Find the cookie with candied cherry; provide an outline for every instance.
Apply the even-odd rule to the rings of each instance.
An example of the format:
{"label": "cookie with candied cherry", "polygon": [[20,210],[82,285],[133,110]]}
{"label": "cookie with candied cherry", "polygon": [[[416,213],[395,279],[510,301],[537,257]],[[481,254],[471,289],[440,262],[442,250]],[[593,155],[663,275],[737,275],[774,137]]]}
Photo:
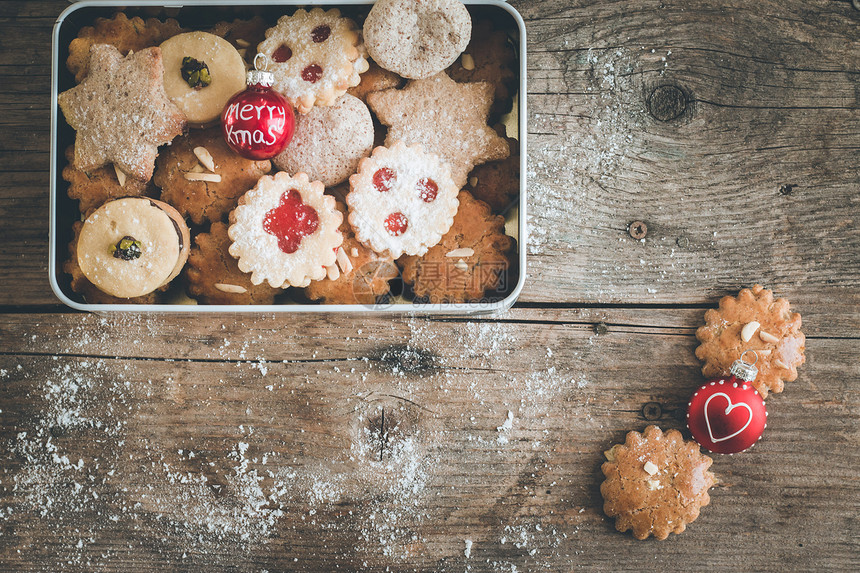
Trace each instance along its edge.
{"label": "cookie with candied cherry", "polygon": [[266,280],[272,288],[305,287],[313,280],[320,280],[326,276],[326,268],[336,263],[336,250],[344,239],[338,229],[343,219],[342,215],[336,208],[334,198],[324,194],[324,185],[318,181],[311,182],[304,172],[291,176],[283,171],[271,176],[263,176],[254,187],[239,199],[239,205],[230,215],[229,237],[232,242],[228,252],[238,260],[238,268],[245,273],[251,273],[251,284],[258,285]]}
{"label": "cookie with candied cherry", "polygon": [[750,383],[765,399],[769,392],[777,393],[782,392],[785,382],[792,382],[798,377],[797,367],[805,362],[805,336],[801,331],[801,314],[791,311],[789,301],[783,298],[774,299],[773,292],[757,284],[750,289],[742,289],[736,297],[726,296],[720,300],[718,309],[710,309],[705,314],[705,324],[697,329],[696,336],[701,343],[694,353],[704,362],[702,373],[708,379],[729,373],[732,364],[748,350],[754,351],[758,357],[756,364],[759,375]]}
{"label": "cookie with candied cherry", "polygon": [[701,508],[710,502],[708,491],[715,482],[715,476],[708,470],[713,460],[702,454],[698,444],[692,440],[686,441],[678,430],[662,431],[658,426],[647,426],[643,433],[632,431],[628,433],[624,444],[617,444],[606,452],[607,462],[603,463],[601,469],[606,479],[600,486],[606,515],[614,519],[617,531],[632,530],[634,537],[641,540],[653,535],[656,539],[665,540],[670,533],[683,533],[687,524],[697,519]]}
{"label": "cookie with candied cherry", "polygon": [[421,145],[408,146],[401,141],[389,148],[377,146],[370,157],[362,160],[357,173],[350,177],[350,191],[346,198],[350,211],[349,221],[358,239],[376,252],[396,259],[403,255],[423,255],[431,247],[437,244],[451,226],[459,204],[457,197],[459,189],[452,179],[449,165],[437,155],[425,152]]}
{"label": "cookie with candied cherry", "polygon": [[319,7],[308,11],[299,8],[292,16],[281,16],[276,26],[266,31],[266,39],[259,44],[257,51],[266,55],[269,60],[269,68],[275,75],[273,88],[283,94],[290,103],[302,114],[308,113],[315,105],[324,106],[331,105],[350,88],[360,83],[360,74],[368,70],[368,61],[364,58],[360,32],[352,20],[342,17],[340,11],[336,9],[325,11]]}

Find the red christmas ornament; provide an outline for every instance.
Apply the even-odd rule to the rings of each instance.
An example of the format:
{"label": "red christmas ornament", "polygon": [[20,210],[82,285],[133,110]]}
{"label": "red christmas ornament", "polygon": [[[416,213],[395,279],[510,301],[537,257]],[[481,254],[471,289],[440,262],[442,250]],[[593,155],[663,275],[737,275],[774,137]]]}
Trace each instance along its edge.
{"label": "red christmas ornament", "polygon": [[759,440],[766,426],[767,414],[765,404],[759,393],[748,383],[754,380],[758,372],[754,365],[743,361],[743,355],[740,360],[735,361],[731,367],[729,376],[711,380],[696,391],[688,404],[687,425],[693,437],[701,446],[715,453],[731,454],[741,452],[749,448]]}
{"label": "red christmas ornament", "polygon": [[291,106],[283,96],[271,89],[274,79],[273,73],[258,68],[257,59],[266,57],[258,53],[254,70],[250,70],[247,75],[247,89],[236,94],[229,100],[221,116],[222,129],[225,140],[232,149],[245,158],[256,160],[268,159],[280,153],[292,138],[295,126],[295,117]]}

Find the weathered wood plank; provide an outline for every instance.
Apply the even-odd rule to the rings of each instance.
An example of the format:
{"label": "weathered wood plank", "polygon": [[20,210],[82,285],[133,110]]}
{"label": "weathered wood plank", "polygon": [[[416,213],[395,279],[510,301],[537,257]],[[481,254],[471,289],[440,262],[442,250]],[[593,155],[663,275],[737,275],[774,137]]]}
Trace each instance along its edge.
{"label": "weathered wood plank", "polygon": [[[721,480],[710,505],[686,533],[658,546],[618,534],[602,515],[599,492],[601,452],[628,430],[644,428],[643,404],[661,403],[663,427],[680,427],[685,400],[700,381],[691,332],[610,331],[605,337],[564,322],[521,323],[405,321],[368,321],[347,342],[342,321],[294,329],[263,322],[238,333],[230,323],[208,336],[157,320],[88,318],[87,332],[71,328],[61,336],[44,336],[36,325],[32,342],[46,354],[0,356],[0,437],[5,443],[2,507],[0,561],[17,570],[64,569],[153,571],[171,567],[193,572],[219,568],[313,571],[352,570],[383,571],[518,571],[625,570],[684,568],[780,570],[788,559],[798,568],[850,569],[860,547],[855,511],[860,494],[856,477],[859,404],[853,382],[860,373],[853,340],[814,340],[798,381],[768,401],[770,416],[766,438],[748,454],[717,458],[714,467]],[[128,348],[146,356],[148,347],[185,360],[104,358]],[[24,333],[4,315],[2,340],[17,348]],[[731,540],[732,552],[714,550],[714,540]],[[671,325],[677,318],[656,316],[646,322]],[[606,317],[617,324],[628,320],[622,310]],[[388,428],[390,441],[383,448],[378,428]],[[513,411],[512,430],[498,430]],[[465,538],[473,542],[470,559],[464,556]]]}

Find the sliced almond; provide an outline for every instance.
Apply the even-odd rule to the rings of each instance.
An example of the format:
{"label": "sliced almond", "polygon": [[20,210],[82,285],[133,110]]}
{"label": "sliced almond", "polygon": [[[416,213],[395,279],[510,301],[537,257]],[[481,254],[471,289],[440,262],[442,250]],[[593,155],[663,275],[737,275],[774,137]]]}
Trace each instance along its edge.
{"label": "sliced almond", "polygon": [[221,183],[221,177],[219,174],[207,173],[200,173],[186,172],[184,175],[185,178],[190,181],[197,181],[217,183]]}
{"label": "sliced almond", "polygon": [[648,474],[653,476],[654,475],[658,472],[658,468],[653,462],[649,461],[647,461],[644,465],[644,469]]}
{"label": "sliced almond", "polygon": [[621,445],[619,444],[615,444],[608,450],[604,451],[604,454],[607,460],[611,462],[615,461],[616,457],[615,454],[615,450]]}
{"label": "sliced almond", "polygon": [[462,258],[457,261],[454,266],[458,269],[462,271],[467,271],[469,267],[467,263],[466,263]]}
{"label": "sliced almond", "polygon": [[237,285],[220,283],[216,283],[214,286],[216,289],[226,293],[237,294],[242,294],[247,293],[247,288]]}
{"label": "sliced almond", "polygon": [[331,280],[337,280],[340,276],[340,272],[337,265],[331,265],[326,268],[327,278]]}
{"label": "sliced almond", "polygon": [[771,354],[771,349],[763,349],[759,350],[755,350],[758,356],[767,356]]}
{"label": "sliced almond", "polygon": [[756,321],[752,321],[743,326],[741,333],[741,337],[744,342],[748,342],[759,328],[760,327],[760,323]]}
{"label": "sliced almond", "polygon": [[239,38],[235,40],[236,45],[240,47],[241,48],[246,48],[250,46],[250,42],[244,39],[240,38]]}
{"label": "sliced almond", "polygon": [[355,258],[356,258],[359,256],[359,252],[357,248],[355,247],[354,246],[351,250],[351,256]]}
{"label": "sliced almond", "polygon": [[779,340],[776,336],[765,331],[759,331],[759,337],[765,342],[771,343],[775,344],[779,342]]}
{"label": "sliced almond", "polygon": [[246,57],[247,51],[245,48],[241,48],[241,49],[236,50],[243,59]]}
{"label": "sliced almond", "polygon": [[788,370],[789,368],[785,363],[778,359],[774,359],[773,363],[777,368],[781,369]]}
{"label": "sliced almond", "polygon": [[469,178],[469,184],[473,189],[477,187],[478,183],[478,178],[475,176]]}
{"label": "sliced almond", "polygon": [[127,178],[126,174],[114,163],[114,168],[120,187],[124,187],[126,182]]}
{"label": "sliced almond", "polygon": [[652,491],[662,489],[662,485],[660,484],[659,480],[647,480],[647,483],[650,491],[651,489]]}
{"label": "sliced almond", "polygon": [[456,258],[469,257],[473,256],[475,252],[472,248],[458,248],[447,253],[446,257],[452,258]]}
{"label": "sliced almond", "polygon": [[342,247],[339,247],[336,253],[336,257],[337,263],[340,267],[341,271],[345,274],[349,274],[353,270],[353,266],[350,260],[345,251]]}
{"label": "sliced almond", "polygon": [[461,64],[464,69],[470,71],[475,69],[475,63],[473,57],[468,53],[463,53],[461,57]]}
{"label": "sliced almond", "polygon": [[201,146],[199,147],[195,147],[193,151],[195,155],[203,166],[207,168],[210,171],[214,173],[216,168],[213,157],[207,148]]}

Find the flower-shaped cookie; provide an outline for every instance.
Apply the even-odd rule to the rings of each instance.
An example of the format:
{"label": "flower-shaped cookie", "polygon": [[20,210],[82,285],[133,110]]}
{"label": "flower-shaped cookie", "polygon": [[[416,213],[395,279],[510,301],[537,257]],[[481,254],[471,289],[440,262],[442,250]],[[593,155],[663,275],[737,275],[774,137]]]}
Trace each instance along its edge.
{"label": "flower-shaped cookie", "polygon": [[728,373],[733,363],[747,350],[753,350],[759,356],[756,365],[759,374],[751,383],[765,399],[769,392],[782,393],[785,381],[791,382],[797,378],[797,367],[805,362],[805,336],[801,331],[801,315],[790,311],[788,301],[783,298],[774,300],[772,292],[758,284],[749,289],[742,289],[736,297],[726,296],[720,300],[718,309],[710,309],[705,314],[705,325],[698,329],[696,335],[701,344],[696,350],[696,356],[704,362],[702,372],[705,377],[712,378]]}
{"label": "flower-shaped cookie", "polygon": [[360,74],[368,70],[368,62],[362,55],[360,34],[352,20],[342,17],[337,9],[326,11],[315,7],[309,12],[299,8],[292,16],[284,16],[279,19],[277,26],[266,31],[266,40],[259,44],[258,51],[268,56],[270,69],[275,77],[273,88],[283,94],[300,113],[307,114],[314,105],[329,106],[349,88],[360,84]]}
{"label": "flower-shaped cookie", "polygon": [[608,461],[603,464],[601,469],[606,478],[600,487],[604,502],[604,511],[607,516],[615,518],[616,529],[620,531],[631,529],[636,539],[644,539],[653,534],[656,539],[666,539],[669,533],[682,533],[688,524],[698,517],[700,509],[710,502],[708,490],[714,483],[714,476],[708,469],[712,463],[712,459],[700,453],[699,445],[692,441],[685,441],[678,430],[669,430],[664,434],[657,426],[648,426],[642,434],[632,431],[627,434],[625,443],[613,446],[606,454]]}
{"label": "flower-shaped cookie", "polygon": [[324,186],[320,181],[310,182],[306,174],[301,173],[291,176],[283,171],[273,176],[263,176],[254,188],[240,198],[239,205],[230,215],[229,237],[233,242],[228,252],[238,260],[238,266],[243,272],[252,273],[251,282],[257,286],[265,280],[274,288],[305,287],[313,280],[320,280],[326,276],[326,268],[336,262],[336,250],[344,239],[338,230],[343,215],[335,208],[335,198],[323,194]]}
{"label": "flower-shaped cookie", "polygon": [[395,259],[403,255],[423,255],[431,247],[437,244],[451,226],[458,207],[458,188],[452,180],[449,166],[436,155],[425,153],[420,145],[410,146],[398,141],[391,148],[377,147],[370,157],[360,161],[358,173],[350,177],[350,193],[345,198],[350,210],[349,221],[358,239],[378,253],[387,254]]}

